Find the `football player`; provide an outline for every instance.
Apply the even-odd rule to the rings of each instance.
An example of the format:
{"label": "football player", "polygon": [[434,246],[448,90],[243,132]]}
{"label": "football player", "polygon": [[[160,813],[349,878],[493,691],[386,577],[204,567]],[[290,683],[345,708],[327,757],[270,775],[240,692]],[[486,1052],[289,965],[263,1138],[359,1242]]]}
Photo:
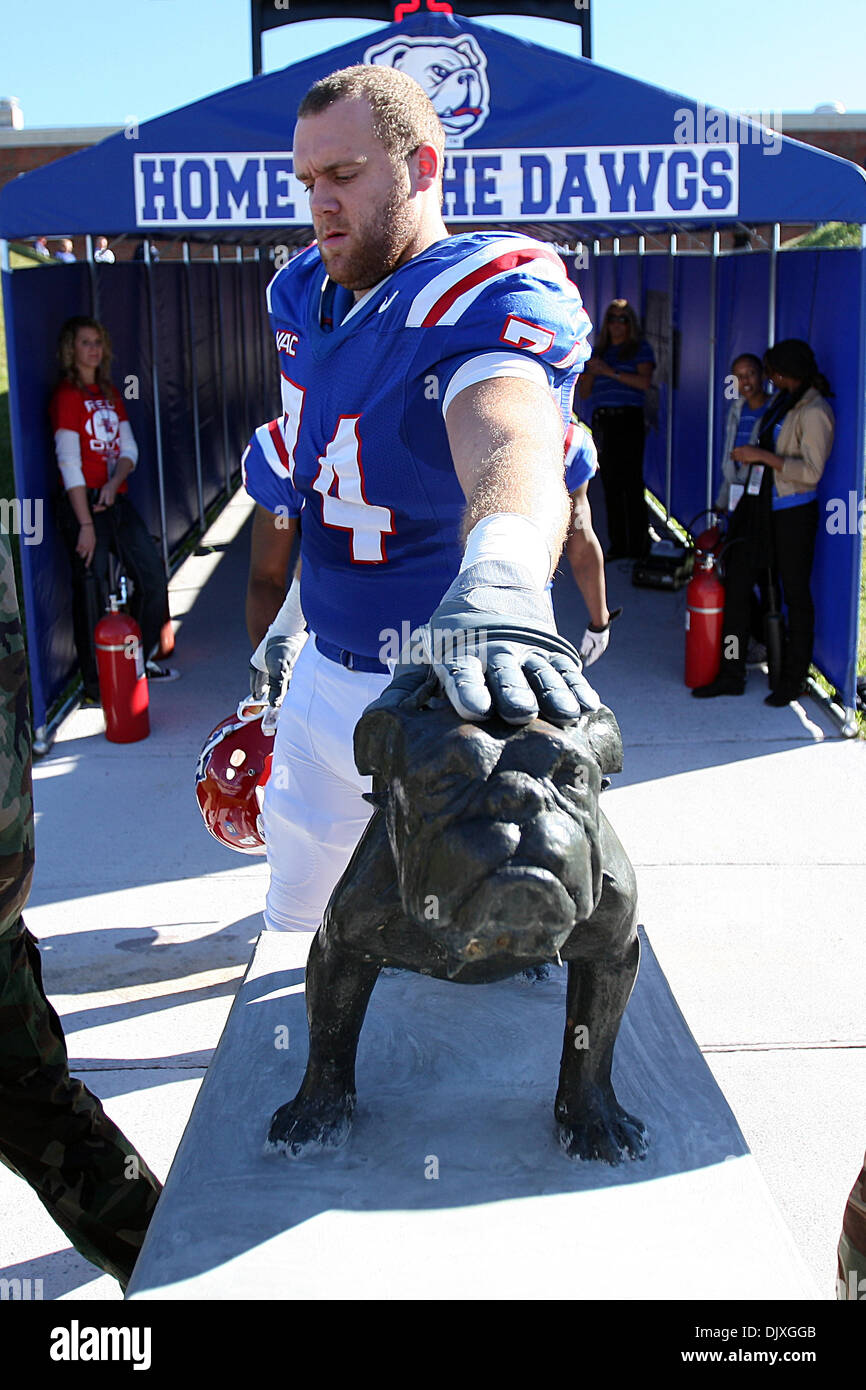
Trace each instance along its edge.
{"label": "football player", "polygon": [[[371,784],[355,770],[351,735],[363,709],[373,701],[396,702],[425,681],[432,667],[457,711],[466,719],[482,719],[493,711],[517,725],[538,715],[564,723],[600,702],[581,674],[578,653],[556,632],[547,586],[565,540],[571,510],[563,479],[563,435],[591,324],[554,249],[518,234],[481,232],[450,236],[442,220],[443,130],[428,97],[411,78],[392,68],[358,65],[316,82],[300,104],[294,138],[294,174],[308,190],[316,242],[275,274],[267,300],[282,373],[283,426],[261,468],[247,466],[247,486],[256,503],[247,612],[251,638],[258,644],[283,597],[288,560],[303,505],[301,599],[311,635],[298,654],[279,720],[263,815],[271,875],[265,919],[271,929],[313,931],[372,811],[363,798]],[[294,489],[293,504],[269,487],[266,472]]]}
{"label": "football player", "polygon": [[598,468],[597,452],[590,430],[576,418],[567,428],[565,438],[565,485],[572,501],[572,521],[565,547],[574,578],[586,603],[590,620],[581,642],[579,651],[585,667],[591,665],[606,651],[610,638],[610,624],[620,616],[622,609],[609,610],[607,606],[604,559],[600,544],[593,528],[591,510],[588,498],[588,485]]}

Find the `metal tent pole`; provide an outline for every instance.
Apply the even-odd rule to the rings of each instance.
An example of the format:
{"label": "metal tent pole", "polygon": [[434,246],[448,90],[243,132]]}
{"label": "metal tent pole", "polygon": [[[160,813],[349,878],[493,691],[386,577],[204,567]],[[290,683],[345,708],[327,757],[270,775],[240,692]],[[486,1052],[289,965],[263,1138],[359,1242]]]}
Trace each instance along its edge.
{"label": "metal tent pole", "polygon": [[669,269],[668,282],[669,304],[668,318],[669,340],[669,364],[667,388],[666,473],[665,480],[665,505],[666,519],[670,519],[672,491],[672,464],[674,413],[674,305],[675,283],[675,260],[677,253],[677,234],[671,234],[669,238]]}
{"label": "metal tent pole", "polygon": [[268,417],[268,397],[266,385],[267,363],[265,324],[263,318],[263,305],[264,295],[262,283],[261,258],[260,247],[255,247],[256,273],[256,318],[260,368],[260,382],[262,411],[261,418],[264,422]]}
{"label": "metal tent pole", "polygon": [[600,298],[600,240],[596,238],[592,242],[593,268],[593,290],[594,300],[593,309],[595,330],[598,331],[598,323],[601,317]]}
{"label": "metal tent pole", "polygon": [[101,321],[100,305],[97,279],[93,254],[93,240],[90,234],[85,235],[85,257],[88,267],[91,303],[91,317],[98,321]]}
{"label": "metal tent pole", "polygon": [[188,241],[184,241],[182,247],[187,307],[187,350],[190,363],[191,377],[191,391],[193,426],[193,442],[195,461],[199,522],[202,533],[206,530],[203,490],[197,367],[195,347],[195,325],[194,304],[191,279],[190,252]]}
{"label": "metal tent pole", "polygon": [[[859,590],[858,579],[862,572],[863,554],[863,518],[861,513],[858,517],[858,539],[854,542],[857,553],[857,562],[854,568],[852,600],[853,611],[852,660],[856,683],[859,630],[860,626],[858,594]],[[866,429],[866,406],[862,386],[866,371],[866,345],[860,334],[858,348],[860,363],[860,388],[856,405],[856,441],[857,457],[862,459]],[[859,321],[861,325],[866,321],[866,224],[860,224],[860,290]],[[856,737],[858,730],[856,704],[844,709],[842,732],[848,737]],[[860,488],[864,485],[860,474]]]}
{"label": "metal tent pole", "polygon": [[780,223],[773,224],[772,240],[770,252],[770,268],[768,302],[768,347],[773,346],[775,342],[776,330],[777,295],[777,260],[780,244]]}
{"label": "metal tent pole", "polygon": [[163,451],[162,448],[158,361],[158,340],[153,281],[153,267],[151,259],[149,238],[145,237],[143,243],[148,293],[152,368],[152,381],[158,486],[161,528],[162,532],[161,543],[165,573],[169,575],[169,554],[168,550]]}
{"label": "metal tent pole", "polygon": [[643,322],[645,310],[644,299],[644,260],[646,252],[646,238],[641,234],[638,238],[637,251],[637,308],[639,319]]}
{"label": "metal tent pole", "polygon": [[706,509],[710,510],[712,502],[713,442],[715,403],[716,364],[717,342],[717,276],[720,241],[719,233],[715,230],[712,235],[710,270],[709,336],[709,360],[707,390],[707,429],[706,474]]}
{"label": "metal tent pole", "polygon": [[213,247],[213,259],[217,266],[216,275],[217,292],[216,299],[217,304],[219,363],[221,391],[224,461],[224,477],[226,500],[230,498],[230,475],[226,386],[224,340],[224,324],[220,268],[220,249],[218,244]]}
{"label": "metal tent pole", "polygon": [[[247,356],[247,340],[245,318],[245,296],[244,273],[242,269],[238,271],[238,285],[236,297],[240,347],[241,377],[243,408],[244,440],[248,438],[251,431],[250,422],[250,401]],[[242,267],[244,263],[242,243],[236,246],[236,261]]]}

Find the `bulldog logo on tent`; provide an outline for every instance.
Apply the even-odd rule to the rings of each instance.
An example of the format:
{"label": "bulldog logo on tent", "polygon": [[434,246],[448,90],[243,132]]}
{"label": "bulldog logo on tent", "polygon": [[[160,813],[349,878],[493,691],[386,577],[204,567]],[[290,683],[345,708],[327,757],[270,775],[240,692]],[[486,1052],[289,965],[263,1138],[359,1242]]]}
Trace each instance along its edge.
{"label": "bulldog logo on tent", "polygon": [[468,137],[480,129],[489,114],[490,93],[486,70],[486,58],[473,35],[465,35],[457,39],[437,38],[396,38],[370,48],[364,53],[364,62],[397,68],[415,79],[428,94],[444,127],[447,147],[460,147]]}

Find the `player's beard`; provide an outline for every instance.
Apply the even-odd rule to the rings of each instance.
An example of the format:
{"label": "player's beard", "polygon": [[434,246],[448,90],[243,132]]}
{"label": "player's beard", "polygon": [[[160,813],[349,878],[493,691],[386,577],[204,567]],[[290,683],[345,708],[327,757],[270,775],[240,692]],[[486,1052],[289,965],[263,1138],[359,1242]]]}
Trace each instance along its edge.
{"label": "player's beard", "polygon": [[417,231],[417,225],[411,202],[402,188],[395,183],[385,203],[371,214],[367,219],[351,236],[357,248],[347,255],[341,254],[340,268],[332,269],[326,254],[322,253],[330,278],[347,289],[355,291],[366,291],[377,284],[393,271],[400,262]]}

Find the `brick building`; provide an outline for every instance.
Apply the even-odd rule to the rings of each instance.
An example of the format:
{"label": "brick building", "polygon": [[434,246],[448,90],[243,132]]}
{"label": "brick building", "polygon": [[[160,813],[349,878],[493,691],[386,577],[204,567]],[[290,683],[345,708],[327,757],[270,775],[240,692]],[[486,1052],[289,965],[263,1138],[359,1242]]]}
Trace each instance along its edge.
{"label": "brick building", "polygon": [[811,113],[791,113],[782,115],[782,134],[845,158],[866,168],[866,112],[833,114]]}
{"label": "brick building", "polygon": [[[88,127],[52,129],[0,128],[0,188],[18,176],[97,143],[118,130],[117,126],[86,126]],[[83,238],[77,238],[74,242],[76,255],[84,256]],[[58,236],[49,241],[50,250],[56,250],[59,244]]]}

